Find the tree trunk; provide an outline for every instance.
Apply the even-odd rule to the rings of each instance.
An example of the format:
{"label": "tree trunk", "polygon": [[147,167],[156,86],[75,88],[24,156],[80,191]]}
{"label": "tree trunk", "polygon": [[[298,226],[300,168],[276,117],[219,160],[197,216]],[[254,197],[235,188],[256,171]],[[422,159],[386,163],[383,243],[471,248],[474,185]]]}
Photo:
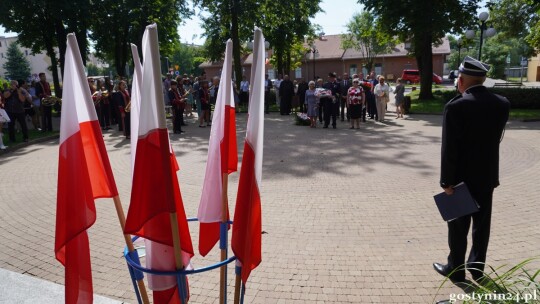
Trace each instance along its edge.
{"label": "tree trunk", "polygon": [[416,40],[416,51],[415,51],[420,74],[420,78],[421,84],[419,98],[421,100],[426,100],[433,99],[432,88],[433,69],[432,54],[432,35],[430,31],[425,31],[421,34],[421,38]]}
{"label": "tree trunk", "polygon": [[[242,78],[242,67],[240,50],[239,29],[238,14],[239,0],[232,0],[231,4],[231,35],[233,46],[233,56],[235,76],[235,81],[238,89],[240,85]],[[252,64],[252,73],[253,71],[253,62]]]}
{"label": "tree trunk", "polygon": [[55,30],[57,43],[59,51],[59,55],[61,72],[62,76],[64,74],[64,70],[65,54],[67,46],[67,34],[64,26],[61,20],[56,20],[55,23]]}
{"label": "tree trunk", "polygon": [[60,84],[58,72],[58,68],[56,55],[54,51],[54,48],[52,44],[52,40],[48,39],[45,39],[46,49],[47,55],[50,57],[51,61],[51,70],[53,77],[53,79],[55,95],[56,96],[60,98],[62,97],[62,91],[60,87]]}

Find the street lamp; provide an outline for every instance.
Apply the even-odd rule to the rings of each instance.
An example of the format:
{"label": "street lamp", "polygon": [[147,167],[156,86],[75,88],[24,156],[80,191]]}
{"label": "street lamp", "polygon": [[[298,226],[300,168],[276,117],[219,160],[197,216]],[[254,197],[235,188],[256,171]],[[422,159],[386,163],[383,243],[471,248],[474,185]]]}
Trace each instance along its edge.
{"label": "street lamp", "polygon": [[310,46],[307,51],[306,54],[314,54],[312,55],[313,61],[313,78],[316,82],[315,62],[315,59],[317,55],[319,52],[315,45],[316,44],[310,44]]}
{"label": "street lamp", "polygon": [[[478,18],[480,21],[480,42],[479,49],[478,60],[481,61],[482,47],[483,43],[483,39],[486,38],[494,36],[496,34],[496,30],[492,27],[488,27],[486,23],[486,22],[489,18],[489,13],[487,12],[483,12],[479,14]],[[475,30],[470,29],[466,31],[465,35],[468,39],[472,39],[476,36]]]}
{"label": "street lamp", "polygon": [[463,45],[463,42],[461,38],[460,37],[457,41],[458,53],[458,66],[460,65],[461,59],[460,52]]}

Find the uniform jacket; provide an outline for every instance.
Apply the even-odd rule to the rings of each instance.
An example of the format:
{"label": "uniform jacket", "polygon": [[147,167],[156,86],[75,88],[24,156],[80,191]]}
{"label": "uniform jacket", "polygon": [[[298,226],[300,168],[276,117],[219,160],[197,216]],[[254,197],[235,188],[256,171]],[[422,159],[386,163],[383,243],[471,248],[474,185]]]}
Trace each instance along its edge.
{"label": "uniform jacket", "polygon": [[442,137],[441,166],[441,186],[449,186],[464,182],[470,187],[489,187],[494,188],[499,185],[499,146],[509,114],[510,104],[506,98],[489,92],[484,86],[475,86],[466,90],[463,95],[456,96],[446,104],[444,111]]}

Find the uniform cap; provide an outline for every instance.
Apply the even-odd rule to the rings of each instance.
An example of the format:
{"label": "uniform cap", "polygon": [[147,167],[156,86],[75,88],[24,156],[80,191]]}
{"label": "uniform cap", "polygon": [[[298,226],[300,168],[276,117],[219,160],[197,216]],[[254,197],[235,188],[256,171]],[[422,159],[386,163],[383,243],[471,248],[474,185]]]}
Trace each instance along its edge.
{"label": "uniform cap", "polygon": [[490,66],[469,56],[466,56],[461,64],[459,68],[459,72],[467,75],[474,76],[486,76],[487,73],[490,68]]}

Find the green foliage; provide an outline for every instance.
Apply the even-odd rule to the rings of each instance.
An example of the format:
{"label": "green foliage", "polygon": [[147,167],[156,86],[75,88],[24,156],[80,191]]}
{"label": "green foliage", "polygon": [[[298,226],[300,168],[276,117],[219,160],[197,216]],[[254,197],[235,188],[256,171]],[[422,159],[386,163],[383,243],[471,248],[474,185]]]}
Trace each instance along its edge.
{"label": "green foliage", "polygon": [[31,74],[30,64],[20,49],[17,43],[11,43],[7,50],[6,59],[7,59],[3,66],[6,71],[6,77],[15,80],[20,80],[18,79],[26,80]]}
{"label": "green foliage", "polygon": [[527,46],[522,55],[529,57],[537,50],[540,49],[540,1],[526,0],[499,0],[493,2],[490,13],[491,17],[490,20],[504,20],[511,16],[512,22],[494,22],[495,27],[505,38],[524,37],[527,44],[522,44]]}
{"label": "green foliage", "polygon": [[391,35],[397,35],[401,41],[412,41],[412,46],[411,50],[416,58],[421,75],[421,99],[431,99],[431,87],[433,67],[432,62],[432,44],[437,43],[448,33],[460,33],[470,26],[478,6],[479,0],[466,0],[462,1],[444,0],[437,1],[427,0],[415,1],[414,6],[408,1],[378,0],[359,0],[358,2],[365,5],[367,9],[371,11],[380,18],[380,24],[384,24],[384,30]]}
{"label": "green foliage", "polygon": [[139,48],[139,53],[142,54],[141,43],[146,26],[153,23],[158,24],[160,51],[162,56],[171,56],[175,46],[175,42],[179,39],[177,29],[183,17],[189,16],[191,12],[187,6],[185,0],[144,0],[140,1],[116,0],[91,1],[92,6],[90,12],[93,21],[90,26],[91,33],[90,37],[96,41],[95,47],[98,57],[107,61],[114,62],[117,74],[124,76],[127,62],[131,59],[130,43],[136,44]]}
{"label": "green foliage", "polygon": [[347,25],[347,33],[342,35],[342,49],[354,48],[355,50],[359,51],[361,55],[366,61],[366,67],[368,71],[371,71],[373,66],[375,57],[380,54],[390,51],[391,47],[396,44],[396,41],[386,32],[382,30],[383,25],[379,23],[378,17],[369,11],[364,11],[354,15]]}
{"label": "green foliage", "polygon": [[199,46],[177,43],[173,50],[170,64],[173,69],[178,64],[180,74],[187,74],[200,75],[201,70],[198,66],[205,61],[203,57],[201,57],[203,52],[203,48]]}

